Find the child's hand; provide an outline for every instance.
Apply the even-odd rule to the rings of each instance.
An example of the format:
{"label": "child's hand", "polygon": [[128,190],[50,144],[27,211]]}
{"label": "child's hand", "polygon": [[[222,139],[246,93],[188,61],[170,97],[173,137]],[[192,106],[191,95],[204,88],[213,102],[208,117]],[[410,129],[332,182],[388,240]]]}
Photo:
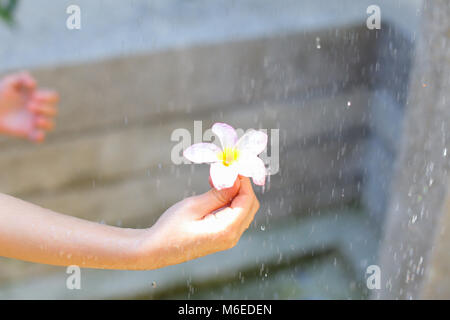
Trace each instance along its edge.
{"label": "child's hand", "polygon": [[25,138],[35,142],[40,142],[44,140],[46,131],[53,129],[54,125],[53,118],[57,112],[58,94],[52,91],[42,90],[36,89],[36,82],[29,74],[24,72],[24,73],[13,74],[6,77],[0,82],[0,132],[9,135]]}
{"label": "child's hand", "polygon": [[259,208],[259,203],[253,191],[249,178],[239,176],[232,188],[217,191],[213,189],[204,194],[188,198],[174,205],[165,212],[153,227],[145,231],[142,235],[142,242],[139,248],[137,264],[142,268],[157,268],[180,263],[209,254],[231,248],[235,246],[243,233],[249,226],[253,220],[255,214]]}
{"label": "child's hand", "polygon": [[180,263],[215,252],[232,248],[238,241],[243,233],[250,225],[259,207],[259,203],[253,191],[249,178],[239,177],[232,188],[217,191],[213,189],[205,194],[188,198],[169,208],[150,229],[127,229],[92,222],[56,213],[9,196],[0,194],[0,256],[47,264],[64,266],[77,265],[88,268],[140,270],[145,269],[154,269]]}

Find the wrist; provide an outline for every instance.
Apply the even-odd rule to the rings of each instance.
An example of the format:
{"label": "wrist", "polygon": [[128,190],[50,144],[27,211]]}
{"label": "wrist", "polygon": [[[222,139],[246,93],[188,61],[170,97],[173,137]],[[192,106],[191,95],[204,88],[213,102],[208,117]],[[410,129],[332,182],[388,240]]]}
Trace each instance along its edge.
{"label": "wrist", "polygon": [[163,267],[167,265],[163,262],[167,257],[162,251],[164,248],[154,227],[146,229],[133,229],[134,233],[130,245],[130,249],[128,252],[128,261],[130,269],[143,270],[149,270]]}

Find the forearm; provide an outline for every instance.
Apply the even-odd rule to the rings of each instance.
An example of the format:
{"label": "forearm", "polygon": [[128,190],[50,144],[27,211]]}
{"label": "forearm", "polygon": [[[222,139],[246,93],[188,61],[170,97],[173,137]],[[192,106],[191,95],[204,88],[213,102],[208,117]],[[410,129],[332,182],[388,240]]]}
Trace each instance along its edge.
{"label": "forearm", "polygon": [[40,263],[65,266],[72,265],[89,268],[122,269],[129,269],[142,268],[139,257],[141,235],[145,230],[119,228],[92,222],[56,213],[9,196],[0,194],[0,256]]}

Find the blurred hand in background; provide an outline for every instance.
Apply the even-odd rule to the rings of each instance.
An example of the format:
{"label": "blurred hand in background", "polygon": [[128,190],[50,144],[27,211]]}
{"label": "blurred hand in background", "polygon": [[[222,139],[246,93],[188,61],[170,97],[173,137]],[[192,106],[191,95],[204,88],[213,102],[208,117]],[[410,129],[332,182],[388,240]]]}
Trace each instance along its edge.
{"label": "blurred hand in background", "polygon": [[0,133],[17,137],[25,138],[34,142],[42,142],[45,138],[46,132],[52,130],[54,126],[54,118],[57,113],[57,104],[59,100],[58,94],[55,91],[38,89],[36,82],[31,75],[26,72],[7,75],[0,83]]}

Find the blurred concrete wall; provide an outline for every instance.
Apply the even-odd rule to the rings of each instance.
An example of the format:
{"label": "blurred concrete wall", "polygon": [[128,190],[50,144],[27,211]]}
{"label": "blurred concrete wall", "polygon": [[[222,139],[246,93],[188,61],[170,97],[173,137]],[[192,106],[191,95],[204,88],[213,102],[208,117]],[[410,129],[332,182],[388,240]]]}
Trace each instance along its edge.
{"label": "blurred concrete wall", "polygon": [[380,257],[383,285],[377,297],[384,298],[413,299],[418,298],[449,298],[448,277],[448,223],[448,209],[446,205],[449,189],[450,162],[448,156],[450,148],[450,111],[449,100],[450,84],[449,80],[450,68],[450,26],[448,18],[450,14],[450,5],[448,1],[439,0],[424,3],[424,13],[419,35],[407,103],[404,133],[401,142],[399,159],[395,167],[395,174]]}
{"label": "blurred concrete wall", "polygon": [[[42,2],[54,19],[44,20],[34,13],[36,2],[22,1],[17,29],[0,31],[11,45],[0,47],[0,69],[3,73],[28,66],[43,86],[55,88],[61,95],[61,109],[57,128],[45,144],[38,146],[10,139],[0,139],[0,191],[67,214],[114,225],[145,227],[151,225],[166,208],[182,198],[207,189],[208,166],[175,166],[170,159],[171,148],[177,143],[169,140],[174,129],[183,128],[193,131],[193,120],[202,120],[204,130],[217,121],[224,121],[240,128],[280,128],[280,172],[272,177],[264,193],[258,188],[262,206],[256,222],[267,226],[279,218],[297,215],[320,218],[321,210],[345,206],[363,200],[377,223],[381,225],[389,191],[391,166],[396,156],[396,137],[399,133],[391,128],[403,115],[402,81],[408,78],[408,56],[411,50],[411,34],[404,31],[409,23],[415,23],[414,4],[406,6],[402,0],[386,5],[385,33],[368,30],[365,25],[367,2],[288,1],[282,6],[270,1],[260,2],[250,1],[230,6],[222,2],[193,2],[182,10],[173,2],[134,1],[122,11],[113,5],[88,1],[80,2],[86,18],[80,33],[64,30],[66,2]],[[2,259],[0,281],[13,284],[20,279],[37,279],[36,275],[63,273],[60,269]],[[372,250],[362,259],[353,260],[361,268],[375,260],[376,250]],[[285,252],[298,243],[298,252],[304,249],[300,232],[285,245]],[[332,247],[336,237],[310,239],[319,247]],[[17,297],[27,291],[25,284],[20,291],[3,291],[7,297]],[[259,251],[278,257],[280,248],[272,247],[271,252],[259,247]],[[222,270],[218,259],[209,261],[208,267]],[[96,20],[90,12],[103,12],[104,19]],[[354,247],[351,238],[346,237],[346,251]],[[222,5],[230,9],[230,16],[224,15]],[[394,12],[406,18],[396,22]],[[145,12],[158,12],[150,20]],[[47,295],[62,293],[56,290]]]}
{"label": "blurred concrete wall", "polygon": [[[425,282],[422,286],[421,298],[430,299],[450,299],[450,256],[449,252],[450,236],[450,192],[447,192],[442,210],[442,215],[439,224],[436,229],[434,239],[434,245],[430,253]],[[417,268],[421,271],[421,265],[417,264]],[[423,264],[423,259],[418,261]]]}

